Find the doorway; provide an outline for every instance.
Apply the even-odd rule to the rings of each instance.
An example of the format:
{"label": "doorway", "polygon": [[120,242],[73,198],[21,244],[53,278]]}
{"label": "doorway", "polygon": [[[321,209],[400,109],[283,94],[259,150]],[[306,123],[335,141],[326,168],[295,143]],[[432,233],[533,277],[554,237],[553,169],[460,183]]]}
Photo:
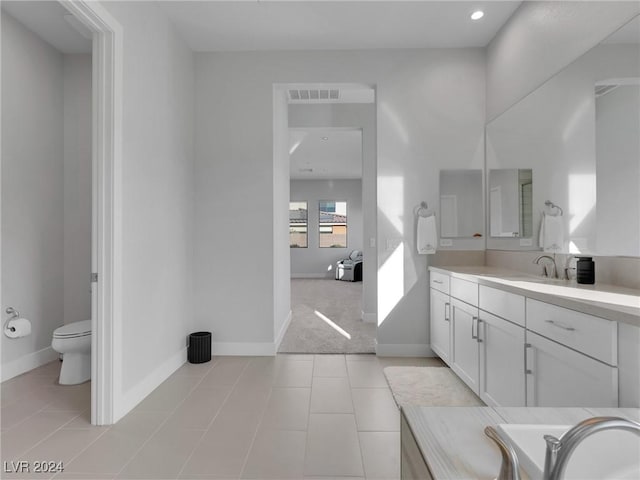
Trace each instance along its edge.
{"label": "doorway", "polygon": [[[80,122],[90,126],[82,137],[68,139],[69,152],[65,152],[62,128],[58,138],[53,139],[60,165],[59,172],[55,174],[54,203],[70,207],[67,221],[84,225],[78,230],[66,224],[64,212],[49,221],[49,226],[60,233],[51,237],[39,238],[47,244],[55,238],[62,239],[67,228],[71,239],[67,256],[73,260],[67,268],[60,265],[61,276],[47,283],[68,283],[68,292],[83,292],[58,301],[58,312],[53,320],[56,324],[43,328],[48,331],[37,333],[38,340],[47,344],[35,352],[19,352],[11,365],[20,367],[12,373],[17,375],[57,358],[57,354],[51,349],[51,333],[58,323],[70,323],[78,316],[91,320],[91,424],[110,424],[118,419],[119,379],[118,350],[121,344],[113,331],[118,331],[120,303],[120,260],[121,256],[120,223],[120,158],[122,38],[120,26],[100,4],[78,0],[66,0],[59,2],[2,2],[3,16],[20,17],[18,24],[34,38],[53,35],[40,43],[34,41],[32,46],[42,53],[57,41],[62,42],[58,50],[64,54],[67,47],[73,49],[74,41],[65,44],[70,37],[50,27],[55,24],[77,38],[84,36],[85,59],[75,59],[69,62],[70,78],[81,79],[86,96],[82,107],[83,115],[69,115],[78,127]],[[21,299],[18,293],[6,290],[2,296],[2,306]],[[37,317],[48,320],[44,306],[29,307]],[[40,188],[50,191],[52,178],[45,176]],[[40,106],[34,97],[23,104],[35,110]],[[62,110],[63,97],[53,102],[52,108]],[[81,256],[73,247],[76,239],[85,251]],[[76,192],[62,190],[65,183],[77,187]],[[43,22],[47,25],[46,34],[38,31]],[[66,269],[69,273],[67,282],[61,282]],[[51,207],[42,202],[35,207],[42,209]],[[69,320],[63,312],[66,301]],[[8,374],[3,358],[3,376]],[[57,257],[65,250],[61,243]],[[30,117],[39,121],[37,111]],[[34,262],[27,259],[25,265],[32,266]],[[27,284],[22,290],[27,293],[30,288]],[[19,61],[29,56],[15,57]],[[11,215],[6,215],[5,221],[11,220]],[[36,136],[31,142],[41,141]]]}
{"label": "doorway", "polygon": [[[287,164],[288,179],[289,273],[290,280],[288,302],[292,311],[285,330],[276,340],[277,351],[283,353],[375,353],[376,324],[375,319],[376,297],[375,293],[376,275],[375,223],[376,213],[375,188],[375,115],[374,90],[370,86],[346,84],[321,85],[298,84],[282,86],[287,111],[285,124],[276,122],[274,137],[278,138],[278,128],[286,132],[286,151],[280,161]],[[353,278],[336,275],[336,270],[342,260],[345,266],[356,263],[358,271]],[[341,100],[327,99],[333,94]]]}

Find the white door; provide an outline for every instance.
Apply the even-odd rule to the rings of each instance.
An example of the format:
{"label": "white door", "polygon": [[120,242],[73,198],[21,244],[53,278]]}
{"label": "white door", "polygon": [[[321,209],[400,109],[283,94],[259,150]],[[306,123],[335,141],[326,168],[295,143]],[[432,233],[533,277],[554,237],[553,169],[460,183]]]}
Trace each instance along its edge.
{"label": "white door", "polygon": [[527,406],[540,407],[618,407],[618,369],[607,365],[531,332],[526,331]]}
{"label": "white door", "polygon": [[450,309],[449,296],[439,291],[431,288],[430,307],[430,341],[432,350],[446,363],[450,365]]}
{"label": "white door", "polygon": [[479,352],[477,332],[478,330],[478,310],[477,308],[453,298],[451,300],[451,313],[453,348],[451,354],[451,367],[456,374],[477,394],[479,394]]}
{"label": "white door", "polygon": [[480,397],[488,406],[525,406],[525,369],[524,360],[525,328],[480,310],[479,344],[480,348]]}

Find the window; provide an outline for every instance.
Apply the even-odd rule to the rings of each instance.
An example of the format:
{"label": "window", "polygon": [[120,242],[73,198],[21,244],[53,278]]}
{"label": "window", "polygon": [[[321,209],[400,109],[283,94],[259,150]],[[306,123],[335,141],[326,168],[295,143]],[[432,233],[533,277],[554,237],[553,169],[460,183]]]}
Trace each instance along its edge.
{"label": "window", "polygon": [[319,248],[347,248],[347,202],[343,201],[319,201]]}
{"label": "window", "polygon": [[307,240],[308,217],[307,202],[290,202],[289,214],[290,222],[290,248],[307,248],[308,245]]}

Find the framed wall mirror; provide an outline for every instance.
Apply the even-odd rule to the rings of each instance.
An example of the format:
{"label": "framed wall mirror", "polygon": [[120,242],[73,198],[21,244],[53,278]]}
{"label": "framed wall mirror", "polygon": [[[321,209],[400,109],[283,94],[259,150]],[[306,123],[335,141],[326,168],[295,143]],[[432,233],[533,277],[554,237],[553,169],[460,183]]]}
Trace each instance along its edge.
{"label": "framed wall mirror", "polygon": [[[506,212],[497,212],[497,193],[491,193],[493,173],[488,175],[488,207],[489,211],[487,249],[538,249],[538,235],[542,213],[546,211],[545,202],[549,200],[563,209],[563,241],[562,253],[629,256],[640,256],[640,115],[640,15],[568,66],[488,124],[486,128],[486,167],[488,172],[511,171],[511,177],[522,170],[532,169],[532,233],[506,219]],[[517,231],[518,235],[507,235]]]}
{"label": "framed wall mirror", "polygon": [[484,229],[483,200],[483,170],[441,170],[439,182],[440,190],[440,238],[483,238]]}

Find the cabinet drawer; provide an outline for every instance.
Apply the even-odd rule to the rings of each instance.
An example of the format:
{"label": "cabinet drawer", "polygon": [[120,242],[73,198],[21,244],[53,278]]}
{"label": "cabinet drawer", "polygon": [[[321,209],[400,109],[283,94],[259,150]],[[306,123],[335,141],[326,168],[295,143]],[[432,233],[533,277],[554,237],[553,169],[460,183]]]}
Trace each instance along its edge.
{"label": "cabinet drawer", "polygon": [[460,279],[455,277],[451,279],[450,291],[451,289],[451,296],[459,299],[474,306],[478,306],[478,284],[476,283]]}
{"label": "cabinet drawer", "polygon": [[526,311],[527,329],[613,366],[617,366],[617,323],[597,317],[531,299],[526,299]]}
{"label": "cabinet drawer", "polygon": [[481,285],[479,289],[479,305],[480,309],[498,316],[524,327],[525,325],[525,299],[523,296],[504,291],[502,290]]}
{"label": "cabinet drawer", "polygon": [[440,291],[448,295],[450,292],[450,276],[434,271],[430,271],[430,287]]}

